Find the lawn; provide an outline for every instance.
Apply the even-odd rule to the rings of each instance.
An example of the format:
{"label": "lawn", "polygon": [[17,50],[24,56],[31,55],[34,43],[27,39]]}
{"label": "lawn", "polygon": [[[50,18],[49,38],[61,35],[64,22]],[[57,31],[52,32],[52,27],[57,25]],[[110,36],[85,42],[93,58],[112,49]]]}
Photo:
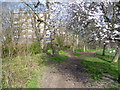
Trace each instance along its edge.
{"label": "lawn", "polygon": [[[85,51],[86,52],[93,52],[97,50],[100,50],[98,49],[88,49],[86,50]],[[76,51],[80,52],[84,52],[84,51],[84,49],[77,49]]]}
{"label": "lawn", "polygon": [[95,56],[94,54],[94,58],[93,56],[85,57],[83,61],[82,62],[82,63],[86,68],[89,73],[91,73],[92,78],[97,79],[99,79],[105,75],[103,74],[107,74],[110,75],[115,78],[119,77],[118,76],[118,63],[117,62],[115,63],[111,63],[111,62],[113,58],[113,54],[111,54],[107,52],[106,55],[107,56],[104,56],[100,55],[102,51],[101,52],[97,52]]}
{"label": "lawn", "polygon": [[[61,50],[60,49],[59,54],[58,56],[52,56],[48,57],[51,58],[49,59],[56,62],[57,63],[61,63],[68,60],[68,58],[67,53]],[[52,50],[48,50],[48,53],[52,53]]]}
{"label": "lawn", "polygon": [[[58,51],[59,54],[66,54],[63,50],[59,50],[61,51]],[[48,50],[48,53],[52,54],[52,50]]]}
{"label": "lawn", "polygon": [[74,56],[78,56],[83,54],[81,53],[76,53],[77,52],[73,53]]}
{"label": "lawn", "polygon": [[[110,50],[106,50],[105,53],[105,55],[112,56],[116,55],[115,54],[115,52],[110,52]],[[96,54],[102,55],[102,50],[98,51],[100,52],[96,52]]]}
{"label": "lawn", "polygon": [[68,60],[68,56],[64,55],[60,55],[58,56],[54,56],[48,57],[51,59],[49,60],[55,61],[55,62],[60,64],[61,63]]}

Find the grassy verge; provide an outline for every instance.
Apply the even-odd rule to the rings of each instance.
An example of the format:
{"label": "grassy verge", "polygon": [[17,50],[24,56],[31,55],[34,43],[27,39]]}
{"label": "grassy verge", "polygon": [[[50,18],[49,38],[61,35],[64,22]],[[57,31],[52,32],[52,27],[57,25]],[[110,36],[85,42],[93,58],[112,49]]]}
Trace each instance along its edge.
{"label": "grassy verge", "polygon": [[78,56],[83,54],[82,53],[73,53],[74,56]]}
{"label": "grassy verge", "polygon": [[[68,58],[67,53],[63,52],[65,51],[60,50],[59,53],[59,55],[57,56],[52,56],[48,57],[50,58],[50,60],[57,62],[55,63],[60,63],[66,61]],[[52,50],[48,50],[48,53],[52,53]]]}
{"label": "grassy verge", "polygon": [[[110,52],[111,51],[107,50],[105,51],[105,55],[112,56],[116,55],[115,54],[115,52],[110,53]],[[96,52],[96,54],[102,55],[102,50],[98,51],[100,52]]]}
{"label": "grassy verge", "polygon": [[5,88],[23,88],[21,87],[26,88],[36,88],[38,85],[38,78],[40,78],[40,72],[46,64],[46,59],[42,57],[45,57],[45,54],[35,54],[37,55],[29,56],[20,56],[13,58],[9,59],[11,58],[5,58],[1,61],[3,62],[2,65],[2,87]]}
{"label": "grassy verge", "polygon": [[93,57],[87,57],[83,60],[82,64],[86,67],[87,71],[91,73],[91,76],[95,79],[99,79],[105,75],[103,74],[108,74],[115,78],[119,77],[118,76],[118,63],[111,63],[111,61],[113,57],[112,55],[100,56],[101,55],[96,55]]}
{"label": "grassy verge", "polygon": [[[86,52],[93,52],[97,50],[100,50],[98,49],[88,49],[86,50],[85,51]],[[83,49],[77,49],[76,51],[80,52],[84,52],[84,51]]]}
{"label": "grassy verge", "polygon": [[[58,51],[59,54],[66,54],[63,50],[59,50],[61,51]],[[52,50],[48,50],[48,53],[52,54]]]}
{"label": "grassy verge", "polygon": [[68,58],[66,55],[60,55],[58,56],[54,56],[50,57],[51,60],[56,62],[59,63],[66,61]]}

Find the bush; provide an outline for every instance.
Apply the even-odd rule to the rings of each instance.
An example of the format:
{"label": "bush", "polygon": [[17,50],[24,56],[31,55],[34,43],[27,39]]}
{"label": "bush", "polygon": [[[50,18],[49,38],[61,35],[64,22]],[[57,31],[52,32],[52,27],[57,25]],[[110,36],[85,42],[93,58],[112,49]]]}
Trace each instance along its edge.
{"label": "bush", "polygon": [[2,57],[7,57],[9,54],[9,49],[7,47],[3,48],[2,46]]}
{"label": "bush", "polygon": [[65,47],[61,50],[69,50],[70,48],[70,46],[63,46]]}
{"label": "bush", "polygon": [[40,53],[41,49],[40,44],[39,46],[39,42],[33,42],[29,47],[28,49],[29,53],[36,54]]}
{"label": "bush", "polygon": [[10,56],[11,57],[15,57],[17,54],[17,47],[14,47],[12,44],[11,47],[5,46],[6,47],[2,46],[2,57],[4,58]]}
{"label": "bush", "polygon": [[[60,54],[67,54],[62,50],[61,50],[57,52]],[[52,50],[48,50],[47,52],[51,54],[52,54]]]}

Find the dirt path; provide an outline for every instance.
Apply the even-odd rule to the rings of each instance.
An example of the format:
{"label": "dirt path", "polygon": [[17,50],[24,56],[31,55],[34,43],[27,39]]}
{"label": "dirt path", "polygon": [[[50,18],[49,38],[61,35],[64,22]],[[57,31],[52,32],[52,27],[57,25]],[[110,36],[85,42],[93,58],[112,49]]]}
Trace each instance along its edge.
{"label": "dirt path", "polygon": [[108,88],[110,84],[111,86],[112,81],[110,79],[106,78],[104,79],[106,80],[95,80],[90,77],[88,73],[84,67],[80,62],[82,62],[85,57],[94,55],[95,52],[87,53],[83,53],[83,54],[79,56],[75,56],[70,52],[68,52],[69,60],[60,64],[56,64],[55,62],[51,61],[47,64],[49,64],[49,66],[45,72],[43,72],[43,76],[42,80],[39,80],[39,83],[38,87],[41,88]]}
{"label": "dirt path", "polygon": [[43,73],[43,77],[41,81],[40,80],[39,88],[86,88],[85,83],[86,82],[90,79],[89,77],[85,75],[86,71],[85,73],[86,70],[83,67],[81,63],[80,65],[81,60],[79,59],[82,59],[87,56],[94,54],[92,53],[86,53],[82,55],[78,58],[78,57],[71,55],[73,54],[69,52],[68,54],[70,58],[69,59],[67,62],[64,62],[60,64],[55,64],[55,63],[51,61],[50,63],[51,63],[49,68],[48,68],[46,72]]}

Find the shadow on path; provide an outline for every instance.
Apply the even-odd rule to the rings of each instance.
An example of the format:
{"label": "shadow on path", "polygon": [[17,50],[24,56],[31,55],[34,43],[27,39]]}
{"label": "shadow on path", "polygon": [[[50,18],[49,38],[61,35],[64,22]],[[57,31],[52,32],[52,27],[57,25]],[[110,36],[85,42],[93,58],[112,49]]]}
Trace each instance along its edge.
{"label": "shadow on path", "polygon": [[95,52],[89,53],[83,53],[85,54],[78,56],[80,57],[74,56],[73,55],[71,52],[68,52],[69,57],[68,61],[63,62],[59,64],[54,62],[55,61],[50,60],[48,61],[48,65],[49,67],[47,71],[43,73],[43,77],[41,81],[39,81],[43,83],[40,83],[39,88],[88,88],[92,87],[97,88],[102,88],[106,85],[99,85],[99,83],[98,83],[97,87],[95,83],[95,85],[90,84],[90,83],[96,81],[92,79],[91,78],[87,73],[88,73],[87,71],[81,63],[83,58],[85,57],[94,55]]}

